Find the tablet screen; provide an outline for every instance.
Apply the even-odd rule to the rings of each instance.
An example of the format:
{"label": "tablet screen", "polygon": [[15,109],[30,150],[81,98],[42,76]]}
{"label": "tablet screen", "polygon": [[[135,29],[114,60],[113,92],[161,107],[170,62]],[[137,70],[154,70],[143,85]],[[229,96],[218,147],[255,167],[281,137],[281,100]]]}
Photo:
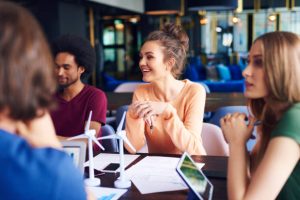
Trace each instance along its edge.
{"label": "tablet screen", "polygon": [[69,147],[64,147],[64,149],[69,156],[71,156],[71,158],[72,158],[75,165],[75,166],[79,168],[80,166],[80,162],[79,158],[80,154],[80,148],[75,146],[71,147],[73,146],[67,146]]}
{"label": "tablet screen", "polygon": [[182,156],[176,169],[177,171],[189,187],[199,199],[211,199],[212,197],[213,187],[209,180],[207,178],[203,173],[197,166],[190,156],[186,153],[185,152]]}

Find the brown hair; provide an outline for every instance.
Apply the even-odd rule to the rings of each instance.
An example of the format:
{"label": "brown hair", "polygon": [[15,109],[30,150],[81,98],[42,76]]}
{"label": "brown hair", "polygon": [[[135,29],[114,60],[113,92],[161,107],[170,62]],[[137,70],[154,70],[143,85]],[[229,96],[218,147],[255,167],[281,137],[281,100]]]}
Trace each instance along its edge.
{"label": "brown hair", "polygon": [[0,5],[0,112],[3,112],[7,108],[9,112],[9,117],[16,120],[22,120],[24,121],[32,119],[38,115],[37,113],[38,109],[49,108],[52,103],[52,95],[56,87],[56,83],[54,73],[54,69],[53,60],[47,43],[39,25],[32,15],[25,9],[13,3],[5,2],[1,2]]}
{"label": "brown hair", "polygon": [[[269,94],[265,99],[249,99],[249,106],[254,115],[257,119],[262,121],[261,132],[262,132],[261,139],[261,146],[258,155],[258,162],[261,160],[264,153],[269,142],[271,133],[280,119],[275,116],[281,116],[289,107],[295,103],[300,102],[300,86],[299,82],[300,78],[300,39],[296,34],[288,32],[281,32],[273,32],[267,33],[257,38],[254,42],[260,41],[262,45],[262,57],[267,86]],[[280,105],[281,110],[278,110],[278,105]]]}
{"label": "brown hair", "polygon": [[164,48],[164,61],[168,61],[171,57],[175,59],[175,64],[172,69],[172,73],[175,78],[177,78],[181,75],[183,68],[184,70],[186,59],[187,53],[189,46],[189,39],[186,33],[182,28],[181,26],[178,26],[172,23],[171,24],[167,24],[160,30],[154,31],[150,33],[145,41],[145,42],[150,41],[159,41]]}

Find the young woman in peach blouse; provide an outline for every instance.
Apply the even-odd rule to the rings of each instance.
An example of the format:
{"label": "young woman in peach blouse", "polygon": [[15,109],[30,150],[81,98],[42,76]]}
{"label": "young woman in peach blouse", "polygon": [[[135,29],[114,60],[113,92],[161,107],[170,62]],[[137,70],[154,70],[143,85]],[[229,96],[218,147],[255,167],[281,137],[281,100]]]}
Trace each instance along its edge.
{"label": "young woman in peach blouse", "polygon": [[200,84],[194,83],[188,80],[178,80],[181,73],[184,68],[188,47],[189,40],[187,35],[181,27],[173,24],[167,24],[162,29],[150,33],[140,51],[140,59],[139,66],[143,76],[143,81],[149,83],[141,85],[135,90],[132,103],[129,107],[126,119],[126,131],[129,139],[138,151],[146,144],[150,153],[180,154],[185,151],[191,154],[198,155],[206,154],[205,150],[202,144],[201,135],[205,101],[206,96],[205,89]]}

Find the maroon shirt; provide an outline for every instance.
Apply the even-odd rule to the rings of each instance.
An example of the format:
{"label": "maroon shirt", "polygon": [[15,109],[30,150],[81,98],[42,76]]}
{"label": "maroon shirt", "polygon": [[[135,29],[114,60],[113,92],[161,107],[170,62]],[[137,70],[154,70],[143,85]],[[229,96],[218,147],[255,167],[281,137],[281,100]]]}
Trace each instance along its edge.
{"label": "maroon shirt", "polygon": [[57,109],[51,112],[51,116],[56,130],[57,135],[68,137],[75,136],[84,133],[84,125],[88,118],[90,110],[94,111],[93,112],[91,121],[95,121],[101,123],[102,125],[106,123],[107,100],[105,93],[101,90],[89,85],[85,85],[81,92],[70,101],[66,101],[57,94],[55,96],[58,104]]}

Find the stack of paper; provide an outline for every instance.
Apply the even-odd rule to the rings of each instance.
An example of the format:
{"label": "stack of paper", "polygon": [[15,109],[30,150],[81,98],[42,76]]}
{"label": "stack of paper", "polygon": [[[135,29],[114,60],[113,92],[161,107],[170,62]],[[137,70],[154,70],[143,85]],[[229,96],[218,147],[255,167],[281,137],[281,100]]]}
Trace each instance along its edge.
{"label": "stack of paper", "polygon": [[140,192],[143,194],[159,192],[172,191],[187,189],[187,187],[176,171],[176,167],[179,161],[179,158],[169,157],[151,156],[147,156],[136,164],[129,168],[125,173],[128,178],[130,178]]}

